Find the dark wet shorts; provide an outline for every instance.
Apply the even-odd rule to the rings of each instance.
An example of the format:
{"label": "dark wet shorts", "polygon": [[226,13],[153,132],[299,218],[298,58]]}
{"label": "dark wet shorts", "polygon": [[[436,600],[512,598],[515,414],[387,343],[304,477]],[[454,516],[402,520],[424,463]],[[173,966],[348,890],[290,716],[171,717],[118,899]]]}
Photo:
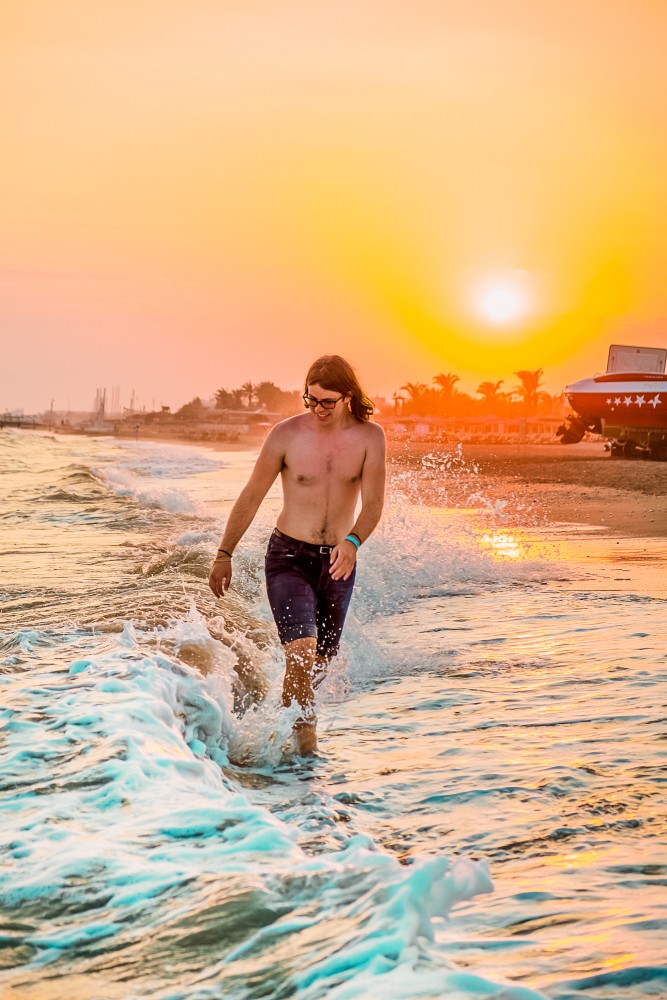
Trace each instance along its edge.
{"label": "dark wet shorts", "polygon": [[348,580],[334,580],[329,573],[331,546],[319,546],[294,539],[281,533],[276,529],[270,539],[265,560],[266,581],[269,601],[282,645],[307,636],[317,638],[317,655],[329,658],[337,654],[346,615],[352,594],[356,571],[356,566]]}

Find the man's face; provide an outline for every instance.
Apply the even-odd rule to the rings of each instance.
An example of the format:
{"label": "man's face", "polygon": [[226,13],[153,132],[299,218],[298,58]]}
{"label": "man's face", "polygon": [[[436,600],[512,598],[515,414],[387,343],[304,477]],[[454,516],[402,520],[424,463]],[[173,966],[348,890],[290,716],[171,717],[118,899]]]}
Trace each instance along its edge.
{"label": "man's face", "polygon": [[320,423],[330,423],[339,420],[344,410],[348,397],[336,391],[325,389],[315,382],[307,387],[303,400]]}

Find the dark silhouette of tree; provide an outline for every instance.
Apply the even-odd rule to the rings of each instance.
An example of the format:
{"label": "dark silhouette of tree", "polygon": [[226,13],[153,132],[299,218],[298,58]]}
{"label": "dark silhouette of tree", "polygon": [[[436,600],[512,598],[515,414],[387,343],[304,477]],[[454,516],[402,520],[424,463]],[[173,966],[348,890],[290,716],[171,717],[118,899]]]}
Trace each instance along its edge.
{"label": "dark silhouette of tree", "polygon": [[409,397],[403,408],[403,412],[407,415],[422,415],[426,412],[427,404],[427,398],[428,389],[426,385],[422,383],[413,383],[409,382],[401,387],[401,391],[406,391]]}
{"label": "dark silhouette of tree", "polygon": [[422,383],[413,383],[409,382],[399,388],[403,391],[407,391],[410,401],[415,401],[422,398],[427,389],[426,385]]}
{"label": "dark silhouette of tree", "polygon": [[508,413],[511,405],[510,396],[506,393],[499,390],[504,383],[503,379],[495,382],[487,381],[480,383],[476,390],[476,394],[483,398],[477,403],[482,413],[489,413],[504,414]]}
{"label": "dark silhouette of tree", "polygon": [[232,392],[230,392],[224,388],[218,389],[215,394],[215,409],[225,409],[238,408],[238,404]]}
{"label": "dark silhouette of tree", "polygon": [[456,383],[460,381],[459,376],[450,372],[448,373],[440,373],[432,378],[438,389],[429,391],[430,398],[428,412],[442,416],[452,415],[454,411],[461,409],[463,401],[455,388]]}
{"label": "dark silhouette of tree", "polygon": [[234,389],[231,394],[234,400],[234,404],[233,408],[238,409],[243,408],[243,402],[245,394],[243,389]]}
{"label": "dark silhouette of tree", "polygon": [[513,391],[523,400],[526,412],[529,414],[534,412],[539,402],[541,395],[539,389],[542,384],[543,369],[531,370],[520,370],[513,373],[520,379],[521,385],[517,386]]}
{"label": "dark silhouette of tree", "polygon": [[281,414],[288,415],[296,414],[302,412],[304,408],[302,397],[302,390],[293,390],[281,391],[281,397],[277,409]]}
{"label": "dark silhouette of tree", "polygon": [[441,373],[433,377],[433,382],[438,386],[445,400],[450,400],[455,391],[454,388],[456,383],[460,381],[460,379],[458,375],[451,373]]}
{"label": "dark silhouette of tree", "polygon": [[500,392],[500,387],[504,384],[504,380],[500,380],[496,382],[487,381],[480,383],[476,390],[476,394],[482,396],[484,401],[493,404],[502,394]]}
{"label": "dark silhouette of tree", "polygon": [[183,406],[176,412],[175,416],[180,419],[185,420],[198,420],[204,415],[207,409],[199,397],[195,397],[193,400]]}
{"label": "dark silhouette of tree", "polygon": [[254,394],[258,405],[269,411],[278,411],[285,393],[276,385],[270,381],[262,381],[254,387]]}
{"label": "dark silhouette of tree", "polygon": [[255,396],[255,387],[250,380],[240,387],[240,391],[246,396],[248,409],[251,409],[252,407]]}

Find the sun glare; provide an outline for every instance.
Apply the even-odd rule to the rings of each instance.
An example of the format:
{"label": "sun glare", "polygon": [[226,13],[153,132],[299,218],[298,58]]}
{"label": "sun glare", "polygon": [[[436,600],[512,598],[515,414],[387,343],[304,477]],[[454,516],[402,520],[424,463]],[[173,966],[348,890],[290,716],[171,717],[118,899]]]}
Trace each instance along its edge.
{"label": "sun glare", "polygon": [[495,325],[508,325],[519,321],[527,315],[530,305],[525,272],[516,272],[506,279],[487,282],[478,288],[475,294],[475,308],[479,315],[485,320]]}

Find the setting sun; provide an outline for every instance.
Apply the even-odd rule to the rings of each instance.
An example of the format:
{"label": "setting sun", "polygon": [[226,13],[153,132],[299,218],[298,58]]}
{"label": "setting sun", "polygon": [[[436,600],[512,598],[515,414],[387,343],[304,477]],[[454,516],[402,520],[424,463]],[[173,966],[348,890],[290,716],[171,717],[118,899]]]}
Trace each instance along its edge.
{"label": "setting sun", "polygon": [[522,272],[518,272],[508,278],[487,283],[478,289],[475,296],[475,310],[486,321],[496,325],[506,325],[518,322],[526,317],[530,310],[530,300],[526,283],[526,277]]}

